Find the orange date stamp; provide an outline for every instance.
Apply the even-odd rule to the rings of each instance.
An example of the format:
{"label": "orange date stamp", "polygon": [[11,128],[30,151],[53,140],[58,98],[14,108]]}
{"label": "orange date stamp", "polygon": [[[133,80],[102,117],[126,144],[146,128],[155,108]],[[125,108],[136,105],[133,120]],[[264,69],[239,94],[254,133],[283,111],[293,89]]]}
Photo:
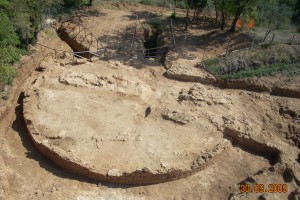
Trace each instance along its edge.
{"label": "orange date stamp", "polygon": [[262,184],[241,184],[240,187],[240,192],[243,193],[287,193],[288,191],[288,185],[286,184],[270,184],[266,185]]}

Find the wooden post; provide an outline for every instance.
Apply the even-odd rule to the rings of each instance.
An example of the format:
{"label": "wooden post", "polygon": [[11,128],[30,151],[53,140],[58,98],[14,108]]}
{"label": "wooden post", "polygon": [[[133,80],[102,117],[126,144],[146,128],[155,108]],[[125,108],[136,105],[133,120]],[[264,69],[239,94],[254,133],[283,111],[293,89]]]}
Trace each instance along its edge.
{"label": "wooden post", "polygon": [[171,17],[171,23],[170,21],[171,30],[172,38],[173,42],[172,40],[173,43],[174,48],[175,47],[175,43],[176,44],[173,30],[173,21]]}
{"label": "wooden post", "polygon": [[255,44],[255,38],[253,38],[251,46],[251,50],[254,46]]}
{"label": "wooden post", "polygon": [[132,39],[131,47],[134,47],[135,40],[135,36],[137,31],[137,26],[135,26],[134,33]]}
{"label": "wooden post", "polygon": [[290,44],[291,46],[293,42],[295,37],[295,35],[294,33],[290,42]]}
{"label": "wooden post", "polygon": [[229,50],[230,40],[229,38],[229,40],[226,48],[226,52],[225,55],[227,55]]}
{"label": "wooden post", "polygon": [[271,43],[272,44],[273,43],[275,36],[274,32],[272,38]]}

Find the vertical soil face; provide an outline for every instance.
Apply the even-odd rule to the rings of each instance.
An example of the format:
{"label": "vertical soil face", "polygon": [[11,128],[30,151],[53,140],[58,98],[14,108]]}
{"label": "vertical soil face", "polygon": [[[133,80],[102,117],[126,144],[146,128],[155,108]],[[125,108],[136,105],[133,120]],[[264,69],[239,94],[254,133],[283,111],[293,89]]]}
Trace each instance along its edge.
{"label": "vertical soil face", "polygon": [[226,138],[228,137],[234,146],[238,146],[241,149],[247,152],[249,152],[255,155],[263,157],[269,160],[269,161],[271,165],[275,165],[276,163],[280,162],[280,151],[277,149],[273,147],[266,145],[268,144],[261,143],[255,140],[250,137],[250,138],[242,136],[242,134],[235,130],[229,128],[225,128],[224,133],[224,137]]}
{"label": "vertical soil face", "polygon": [[145,58],[154,58],[158,60],[162,63],[166,62],[165,61],[166,56],[169,50],[169,48],[167,45],[166,35],[163,30],[159,29],[153,29],[147,30],[149,29],[144,29],[144,39],[145,41],[143,45],[146,50],[144,57]]}
{"label": "vertical soil face", "polygon": [[[70,46],[73,51],[74,52],[78,52],[89,51],[89,48],[83,45],[83,44],[76,40],[76,37],[74,38],[70,36],[67,29],[61,26],[57,29],[57,33],[60,38]],[[86,53],[82,53],[78,54],[78,55],[88,59],[92,57],[92,54],[91,54],[87,52]]]}
{"label": "vertical soil face", "polygon": [[149,57],[154,58],[156,57],[156,49],[153,49],[161,46],[158,43],[158,39],[161,34],[161,30],[155,30],[154,33],[152,33],[148,30],[145,30],[144,34],[145,38],[144,46],[148,51],[149,52],[145,54],[145,57]]}

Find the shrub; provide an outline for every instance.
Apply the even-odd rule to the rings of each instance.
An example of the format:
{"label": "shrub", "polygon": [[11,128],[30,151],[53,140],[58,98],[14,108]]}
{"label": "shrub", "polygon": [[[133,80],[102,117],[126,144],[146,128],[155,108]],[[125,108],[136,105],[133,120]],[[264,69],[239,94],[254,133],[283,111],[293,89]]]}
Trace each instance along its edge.
{"label": "shrub", "polygon": [[64,5],[67,7],[79,7],[86,3],[86,1],[84,0],[62,0],[64,1]]}
{"label": "shrub", "polygon": [[219,60],[218,58],[213,58],[211,59],[206,60],[202,63],[204,63],[204,65],[210,73],[217,75],[221,74],[220,73]]}
{"label": "shrub", "polygon": [[148,26],[149,24],[151,28],[155,31],[161,31],[163,28],[163,22],[161,20],[157,19],[155,20],[154,20],[147,22]]}
{"label": "shrub", "polygon": [[300,74],[300,65],[298,64],[291,64],[277,63],[269,66],[263,66],[257,69],[250,69],[227,75],[220,76],[222,77],[220,78],[227,79],[238,79],[250,77],[259,76],[257,77],[268,76],[277,74],[281,74],[290,77]]}
{"label": "shrub", "polygon": [[186,1],[178,1],[177,3],[177,7],[182,9],[186,9],[187,7],[186,3],[184,2]]}
{"label": "shrub", "polygon": [[17,36],[15,32],[14,33],[14,28],[10,20],[6,14],[2,11],[0,10],[0,47],[5,47],[10,45],[15,46],[19,44],[19,41]]}
{"label": "shrub", "polygon": [[17,75],[17,71],[14,67],[6,65],[0,65],[0,82],[2,82],[6,84],[11,85],[14,79]]}
{"label": "shrub", "polygon": [[146,5],[155,5],[156,3],[156,1],[154,0],[143,0],[139,3]]}
{"label": "shrub", "polygon": [[21,55],[25,53],[24,50],[22,50],[12,46],[7,46],[9,47],[1,48],[0,49],[0,64],[13,64],[19,60]]}
{"label": "shrub", "polygon": [[170,18],[175,19],[176,17],[176,12],[172,12],[170,16]]}

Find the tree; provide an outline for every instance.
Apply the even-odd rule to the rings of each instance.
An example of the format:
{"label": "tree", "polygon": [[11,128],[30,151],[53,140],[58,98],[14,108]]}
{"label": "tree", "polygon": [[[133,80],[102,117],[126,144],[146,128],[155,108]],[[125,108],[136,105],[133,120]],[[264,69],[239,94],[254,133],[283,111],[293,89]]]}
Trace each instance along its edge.
{"label": "tree", "polygon": [[93,0],[89,0],[89,6],[91,6],[93,2]]}
{"label": "tree", "polygon": [[225,16],[225,12],[226,8],[225,5],[226,7],[225,0],[221,0],[220,2],[221,14],[221,30],[224,30],[226,21]]}
{"label": "tree", "polygon": [[[86,0],[63,0],[65,8],[66,7],[79,7],[83,5],[85,2],[86,4]],[[88,1],[92,2],[90,0]]]}
{"label": "tree", "polygon": [[184,0],[185,2],[185,4],[187,8],[186,14],[186,18],[185,29],[184,28],[185,32],[188,28],[189,18],[189,13],[190,9],[192,9],[202,11],[203,9],[207,4],[207,0]]}
{"label": "tree", "polygon": [[212,0],[214,5],[216,18],[216,23],[218,23],[219,13],[219,8],[218,7],[220,0]]}
{"label": "tree", "polygon": [[255,7],[256,5],[256,1],[254,0],[234,0],[232,1],[228,1],[228,3],[232,3],[233,4],[229,5],[230,7],[234,17],[232,22],[230,31],[233,32],[235,32],[237,20],[241,17],[242,14],[246,15],[252,11]]}
{"label": "tree", "polygon": [[255,9],[257,0],[211,0],[215,8],[216,16],[216,20],[217,24],[219,21],[219,17],[221,14],[221,21],[220,26],[221,30],[224,30],[226,23],[226,18],[233,18],[230,31],[235,32],[237,19],[238,20],[241,16],[248,16]]}
{"label": "tree", "polygon": [[9,6],[9,2],[6,0],[0,0],[0,9],[3,10],[7,11]]}
{"label": "tree", "polygon": [[206,7],[208,3],[207,0],[194,0],[194,4],[192,8],[193,10],[194,8],[194,15],[193,20],[195,20],[196,16],[200,13],[202,13],[204,8]]}
{"label": "tree", "polygon": [[14,33],[14,28],[10,20],[6,14],[2,11],[0,11],[0,48],[4,48],[8,46],[17,46],[19,43],[19,41],[17,36],[15,32]]}
{"label": "tree", "polygon": [[292,14],[292,10],[289,6],[284,3],[280,3],[279,1],[269,0],[260,0],[258,6],[258,15],[257,19],[259,23],[267,28],[263,41],[265,41],[268,35],[273,31],[277,29],[282,28],[288,24],[290,23],[290,21]]}
{"label": "tree", "polygon": [[294,5],[294,13],[292,18],[294,23],[300,25],[300,0],[297,0]]}
{"label": "tree", "polygon": [[189,12],[191,5],[192,7],[193,1],[194,0],[184,0],[185,2],[186,8],[187,6],[186,16],[185,29],[183,30],[187,31],[188,27],[189,19]]}

